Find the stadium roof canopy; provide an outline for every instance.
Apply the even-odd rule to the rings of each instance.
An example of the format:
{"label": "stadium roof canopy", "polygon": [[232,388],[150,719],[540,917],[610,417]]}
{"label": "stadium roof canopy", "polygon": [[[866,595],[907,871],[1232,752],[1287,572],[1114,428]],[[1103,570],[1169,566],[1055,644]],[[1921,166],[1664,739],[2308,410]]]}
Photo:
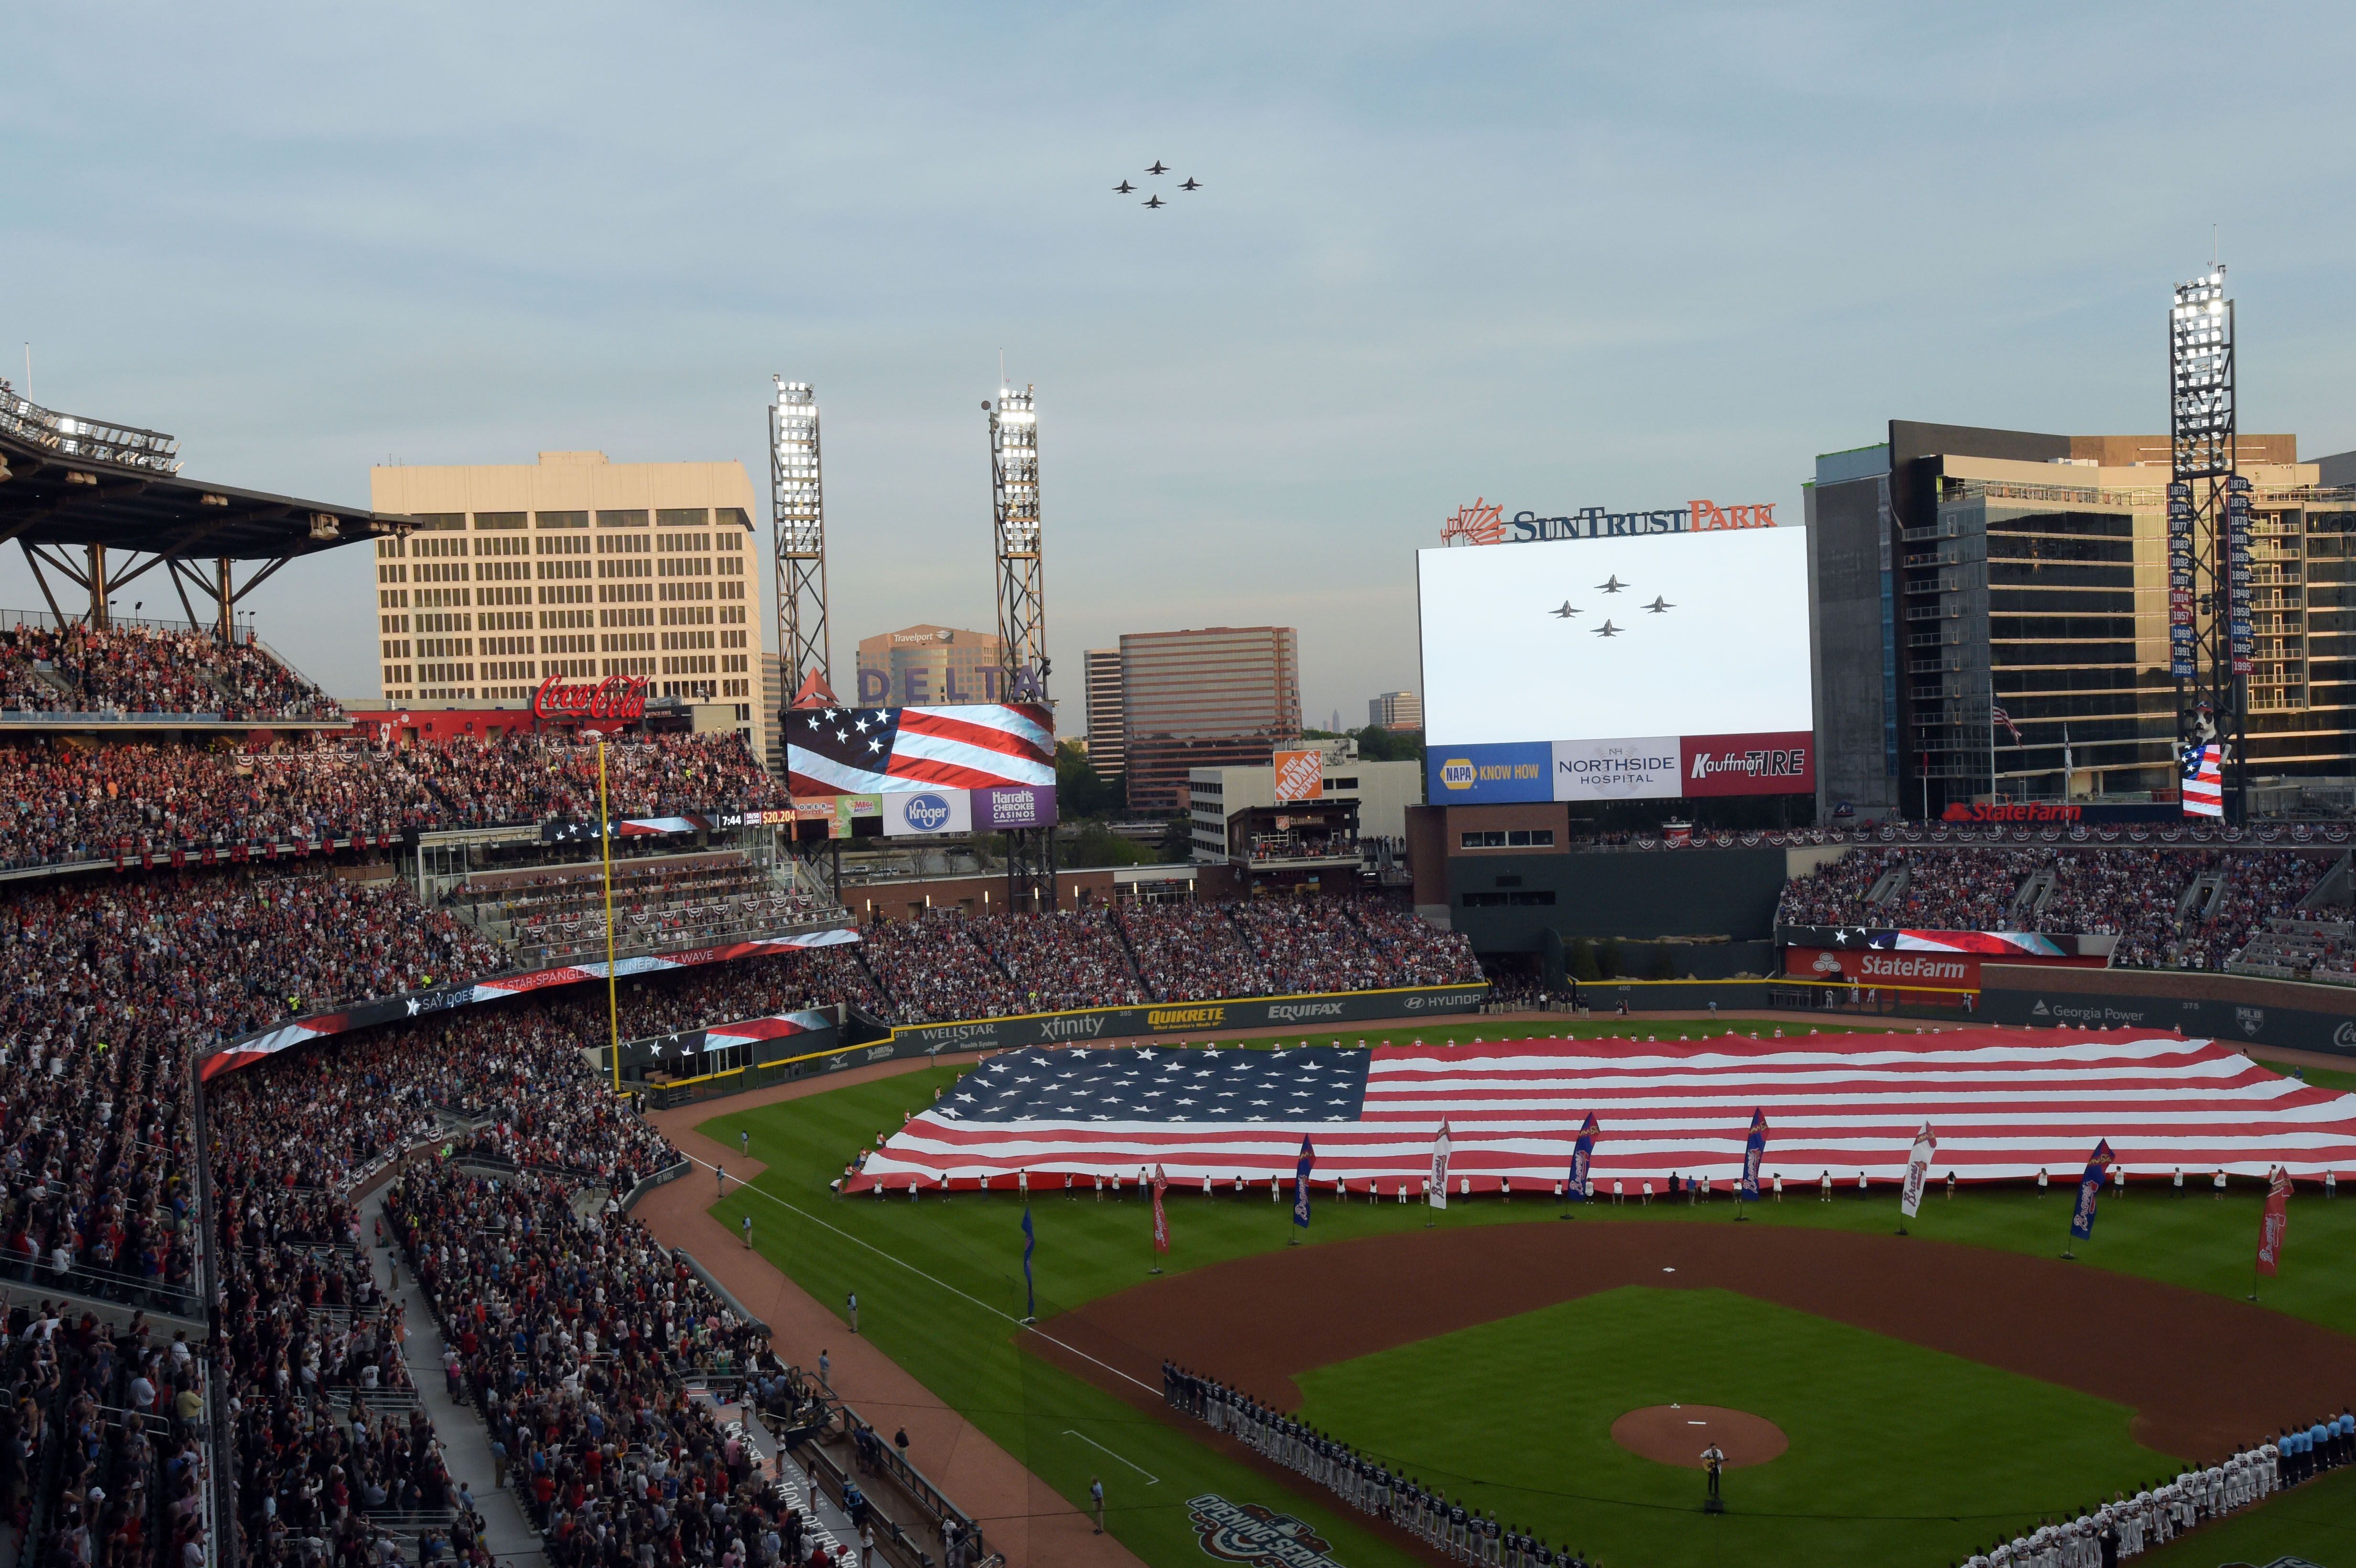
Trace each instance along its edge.
{"label": "stadium roof canopy", "polygon": [[[183,478],[173,438],[136,428],[62,414],[28,401],[0,379],[0,545],[13,540],[23,549],[47,595],[46,566],[89,592],[91,621],[103,624],[112,592],[163,562],[185,599],[190,587],[210,601],[225,634],[237,600],[289,560],[376,537],[410,531],[412,518]],[[234,587],[230,562],[268,562]],[[59,553],[80,551],[80,564]]]}

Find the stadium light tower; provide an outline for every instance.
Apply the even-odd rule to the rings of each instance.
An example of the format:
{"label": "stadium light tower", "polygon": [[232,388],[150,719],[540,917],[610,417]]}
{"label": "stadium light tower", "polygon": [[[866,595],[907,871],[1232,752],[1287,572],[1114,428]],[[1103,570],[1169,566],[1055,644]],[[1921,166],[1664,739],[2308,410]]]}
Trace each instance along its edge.
{"label": "stadium light tower", "polygon": [[811,385],[776,379],[776,395],[769,411],[776,593],[783,706],[789,708],[809,675],[816,674],[830,687],[830,644],[827,614],[824,511],[821,476],[819,411]]}
{"label": "stadium light tower", "polygon": [[[995,406],[985,400],[991,453],[998,621],[1001,665],[999,695],[1002,701],[1031,701],[1048,707],[1049,658],[1046,651],[1037,435],[1034,388],[1001,387]],[[1051,827],[1008,831],[1008,907],[1016,911],[1056,908],[1055,829]]]}
{"label": "stadium light tower", "polygon": [[2177,686],[2182,739],[2189,743],[2218,739],[2224,743],[2235,786],[2230,793],[2239,820],[2246,778],[2244,743],[2252,648],[2249,482],[2238,474],[2233,302],[2225,297],[2223,264],[2175,288],[2169,325],[2171,472],[2168,522],[2170,671]]}

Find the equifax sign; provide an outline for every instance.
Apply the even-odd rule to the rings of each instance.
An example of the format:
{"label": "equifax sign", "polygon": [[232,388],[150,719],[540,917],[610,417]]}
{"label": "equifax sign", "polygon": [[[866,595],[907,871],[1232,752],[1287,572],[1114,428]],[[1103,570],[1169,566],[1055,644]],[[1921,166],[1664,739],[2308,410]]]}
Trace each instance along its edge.
{"label": "equifax sign", "polygon": [[1570,539],[1620,538],[1685,532],[1731,530],[1777,527],[1773,503],[1722,504],[1697,497],[1683,506],[1618,513],[1601,507],[1587,507],[1567,515],[1543,516],[1526,510],[1504,518],[1501,506],[1488,505],[1483,497],[1460,509],[1444,522],[1440,537],[1442,545],[1481,545]]}

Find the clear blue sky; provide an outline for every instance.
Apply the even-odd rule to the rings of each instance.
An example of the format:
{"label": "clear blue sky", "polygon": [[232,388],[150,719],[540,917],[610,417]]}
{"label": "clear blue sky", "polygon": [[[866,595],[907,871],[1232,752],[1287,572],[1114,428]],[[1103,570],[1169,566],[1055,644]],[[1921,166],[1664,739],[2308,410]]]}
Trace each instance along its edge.
{"label": "clear blue sky", "polygon": [[[1540,510],[1798,497],[1815,453],[1876,441],[1891,416],[2085,432],[2162,429],[2167,291],[2208,261],[2216,224],[2240,305],[2244,429],[2297,432],[2306,454],[2356,448],[2352,10],[2333,6],[1456,6],[130,5],[16,5],[0,55],[0,365],[16,379],[29,339],[39,400],[178,433],[192,476],[362,503],[370,463],[529,462],[535,449],[601,447],[618,461],[738,457],[766,498],[763,410],[772,371],[816,382],[823,406],[838,664],[858,636],[916,621],[991,624],[983,400],[1007,368],[1040,390],[1050,631],[1060,698],[1076,703],[1081,651],[1129,630],[1273,622],[1299,626],[1312,721],[1416,678],[1412,552],[1473,496]],[[369,561],[356,550],[287,571],[258,597],[264,635],[339,694],[372,692],[367,647],[348,630]],[[1107,188],[1159,158],[1207,186],[1156,213]],[[0,604],[38,603],[11,549]]]}

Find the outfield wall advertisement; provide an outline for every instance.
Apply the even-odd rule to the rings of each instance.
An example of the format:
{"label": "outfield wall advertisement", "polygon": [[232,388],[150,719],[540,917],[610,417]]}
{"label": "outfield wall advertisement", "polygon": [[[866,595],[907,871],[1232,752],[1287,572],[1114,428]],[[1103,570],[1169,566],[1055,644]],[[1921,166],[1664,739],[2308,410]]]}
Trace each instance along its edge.
{"label": "outfield wall advertisement", "polygon": [[888,1050],[873,1059],[964,1051],[986,1051],[1067,1044],[1139,1036],[1204,1034],[1298,1025],[1312,1029],[1349,1023],[1389,1021],[1472,1011],[1487,997],[1487,986],[1477,984],[1333,994],[1231,999],[1072,1011],[898,1028]]}
{"label": "outfield wall advertisement", "polygon": [[2356,990],[2340,987],[2220,974],[2112,969],[2099,973],[1998,965],[1991,960],[1983,970],[1980,1014],[1987,1022],[2033,1027],[2173,1029],[2193,1037],[2356,1057]]}
{"label": "outfield wall advertisement", "polygon": [[1563,539],[1504,549],[1453,548],[1419,552],[1419,591],[1427,738],[1428,799],[1435,804],[1688,798],[1813,793],[1815,785],[1804,529],[1759,529]]}

